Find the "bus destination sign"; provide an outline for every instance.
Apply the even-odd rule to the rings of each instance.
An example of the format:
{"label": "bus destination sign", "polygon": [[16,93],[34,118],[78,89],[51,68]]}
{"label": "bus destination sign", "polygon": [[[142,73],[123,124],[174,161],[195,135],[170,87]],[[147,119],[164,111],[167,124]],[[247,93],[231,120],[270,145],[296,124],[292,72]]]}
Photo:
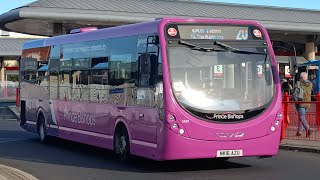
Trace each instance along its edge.
{"label": "bus destination sign", "polygon": [[177,25],[180,36],[180,39],[194,39],[225,40],[235,40],[244,41],[249,39],[249,27],[239,26],[217,26],[209,25],[205,26],[181,25]]}

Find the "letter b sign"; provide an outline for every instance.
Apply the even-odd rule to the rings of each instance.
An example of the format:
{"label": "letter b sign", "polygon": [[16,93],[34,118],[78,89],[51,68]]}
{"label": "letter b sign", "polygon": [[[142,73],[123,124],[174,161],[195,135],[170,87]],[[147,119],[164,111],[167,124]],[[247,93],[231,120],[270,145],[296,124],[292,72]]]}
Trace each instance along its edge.
{"label": "letter b sign", "polygon": [[214,66],[214,76],[217,77],[222,77],[223,75],[223,66],[221,65],[218,65]]}

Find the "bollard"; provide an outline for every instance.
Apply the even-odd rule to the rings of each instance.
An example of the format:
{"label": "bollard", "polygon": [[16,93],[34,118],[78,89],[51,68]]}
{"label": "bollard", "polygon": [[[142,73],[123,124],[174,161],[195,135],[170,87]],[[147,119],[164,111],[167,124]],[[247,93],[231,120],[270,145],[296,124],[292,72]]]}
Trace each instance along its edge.
{"label": "bollard", "polygon": [[[284,120],[285,122],[284,116],[285,118],[284,113],[285,115],[284,110],[284,102],[282,104],[282,110],[283,116],[282,120],[281,133],[280,141],[282,141],[284,138],[285,137],[284,132],[285,131],[284,128],[285,125]],[[284,98],[282,99],[284,100]]]}
{"label": "bollard", "polygon": [[286,119],[284,117],[285,108],[284,105],[285,98],[283,95],[282,100],[283,100],[282,103],[282,114],[283,112],[282,125],[284,126],[285,125],[285,121]]}
{"label": "bollard", "polygon": [[288,109],[289,105],[288,107],[289,97],[288,92],[285,92],[285,94],[283,100],[282,107],[283,113],[283,117],[281,131],[281,139],[282,141],[285,137],[285,128],[286,130],[285,122],[288,122]]}

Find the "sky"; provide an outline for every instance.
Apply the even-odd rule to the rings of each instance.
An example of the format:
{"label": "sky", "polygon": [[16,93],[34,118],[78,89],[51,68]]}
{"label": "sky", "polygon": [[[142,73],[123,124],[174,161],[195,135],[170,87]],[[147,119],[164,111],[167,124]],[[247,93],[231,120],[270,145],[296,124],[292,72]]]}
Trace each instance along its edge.
{"label": "sky", "polygon": [[0,14],[2,14],[9,11],[10,10],[27,4],[33,2],[37,0],[0,0]]}
{"label": "sky", "polygon": [[223,2],[228,3],[247,4],[263,5],[272,6],[287,7],[296,8],[311,9],[320,10],[320,5],[319,0],[207,0],[205,1]]}
{"label": "sky", "polygon": [[[287,7],[298,8],[313,9],[320,10],[320,5],[319,0],[206,0],[204,1],[223,2],[229,3],[248,4],[263,5],[272,6]],[[0,0],[0,14],[2,14],[10,10],[24,5],[36,1],[34,0]]]}

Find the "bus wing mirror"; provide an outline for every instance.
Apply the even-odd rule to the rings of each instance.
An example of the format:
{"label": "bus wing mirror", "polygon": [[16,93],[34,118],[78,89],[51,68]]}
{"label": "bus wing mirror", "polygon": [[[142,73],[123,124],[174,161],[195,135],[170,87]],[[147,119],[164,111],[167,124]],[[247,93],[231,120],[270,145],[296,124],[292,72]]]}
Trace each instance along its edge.
{"label": "bus wing mirror", "polygon": [[150,45],[148,44],[158,45],[159,43],[159,36],[153,35],[154,36],[149,36],[147,39],[147,44]]}
{"label": "bus wing mirror", "polygon": [[154,44],[157,45],[159,44],[159,36],[154,36],[153,41]]}
{"label": "bus wing mirror", "polygon": [[149,74],[151,70],[150,63],[150,55],[148,54],[143,54],[141,55],[140,64],[140,73],[143,74]]}
{"label": "bus wing mirror", "polygon": [[271,67],[265,67],[265,75],[264,76],[266,83],[267,86],[271,86],[272,84],[272,80],[273,76],[272,78],[272,72],[271,74],[273,67],[272,69],[272,65]]}

